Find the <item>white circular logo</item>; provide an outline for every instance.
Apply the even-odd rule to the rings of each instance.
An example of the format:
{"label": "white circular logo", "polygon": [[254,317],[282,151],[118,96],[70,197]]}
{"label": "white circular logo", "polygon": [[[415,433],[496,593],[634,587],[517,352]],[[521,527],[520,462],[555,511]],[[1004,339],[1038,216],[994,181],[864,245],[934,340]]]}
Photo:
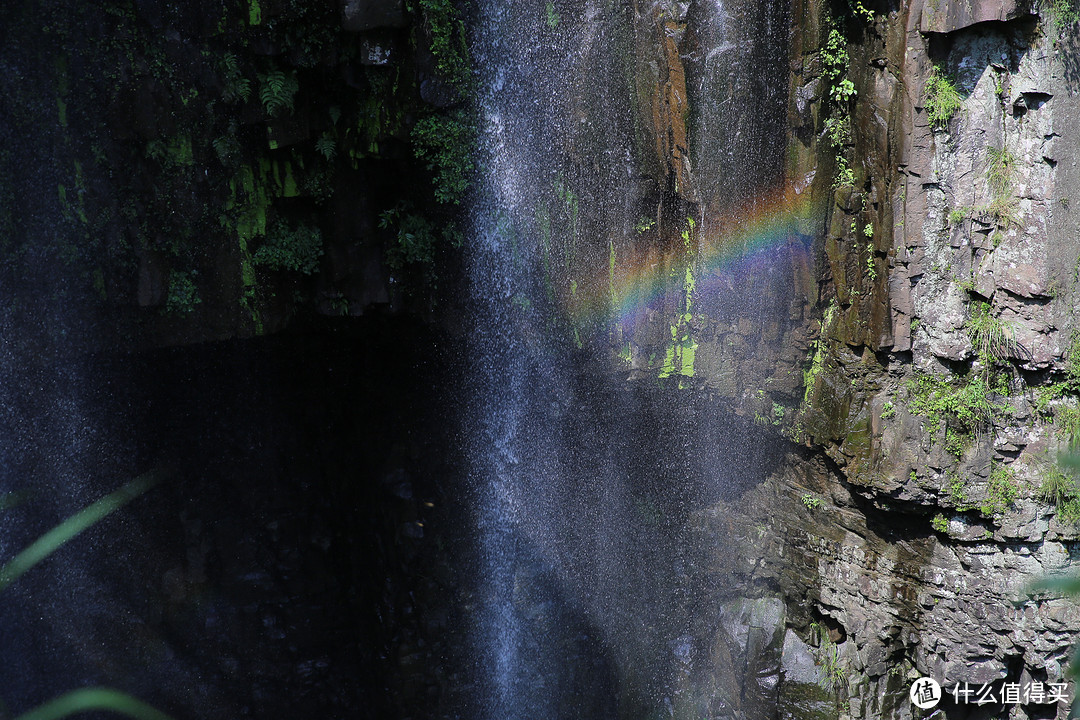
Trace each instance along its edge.
{"label": "white circular logo", "polygon": [[939,683],[933,679],[928,677],[921,677],[912,684],[909,694],[911,700],[914,705],[921,709],[929,709],[935,707],[940,702],[942,695]]}

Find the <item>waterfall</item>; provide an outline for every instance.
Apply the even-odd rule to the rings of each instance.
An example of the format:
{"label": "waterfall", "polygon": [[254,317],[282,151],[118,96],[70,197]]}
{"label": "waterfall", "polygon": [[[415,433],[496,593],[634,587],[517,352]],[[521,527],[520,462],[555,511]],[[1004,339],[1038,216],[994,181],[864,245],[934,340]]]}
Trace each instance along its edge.
{"label": "waterfall", "polygon": [[[475,22],[471,52],[478,70],[479,180],[472,202],[468,253],[472,332],[467,439],[477,553],[473,667],[477,689],[471,714],[490,720],[687,716],[692,707],[724,702],[694,686],[707,684],[707,642],[698,637],[708,606],[701,567],[707,562],[685,527],[687,515],[757,477],[767,449],[692,388],[694,339],[688,323],[672,323],[672,356],[664,367],[634,356],[637,332],[689,312],[696,301],[717,315],[776,313],[776,307],[755,308],[737,279],[729,295],[693,288],[697,277],[708,281],[708,231],[730,225],[782,185],[789,10],[762,2],[644,3],[481,0]],[[661,153],[643,118],[648,98],[667,98],[674,124],[688,117],[691,128],[670,128],[674,141]],[[665,91],[643,88],[644,47],[669,53]],[[606,369],[606,358],[625,345],[630,375],[668,378],[666,391]]]}

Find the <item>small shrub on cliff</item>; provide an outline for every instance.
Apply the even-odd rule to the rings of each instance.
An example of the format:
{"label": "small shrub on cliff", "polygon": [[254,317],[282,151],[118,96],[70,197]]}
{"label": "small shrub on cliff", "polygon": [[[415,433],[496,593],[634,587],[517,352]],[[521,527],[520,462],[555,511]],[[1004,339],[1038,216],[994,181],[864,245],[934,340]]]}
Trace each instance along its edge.
{"label": "small shrub on cliff", "polygon": [[323,254],[321,232],[316,228],[302,224],[293,230],[283,223],[279,222],[271,227],[267,234],[266,241],[253,256],[253,263],[275,270],[287,270],[308,275],[315,273],[318,269],[320,259]]}
{"label": "small shrub on cliff", "polygon": [[935,130],[946,130],[949,122],[961,107],[962,101],[954,82],[947,77],[939,65],[934,65],[926,82],[924,90],[924,105],[930,125]]}
{"label": "small shrub on cliff", "polygon": [[970,436],[965,433],[957,431],[951,428],[946,428],[945,450],[958,459],[961,459],[970,441]]}
{"label": "small shrub on cliff", "polygon": [[550,28],[555,29],[558,25],[562,17],[556,12],[554,4],[551,0],[548,0],[545,10],[547,23]]}
{"label": "small shrub on cliff", "polygon": [[828,629],[816,622],[810,623],[811,639],[818,647],[816,662],[822,671],[820,685],[826,690],[830,691],[837,689],[846,684],[847,673],[841,664],[839,649],[830,636]]}
{"label": "small shrub on cliff", "polygon": [[315,144],[315,150],[328,161],[332,161],[336,154],[337,150],[337,143],[329,131],[322,134]]}
{"label": "small shrub on cliff", "polygon": [[[830,98],[837,94],[835,88],[841,84],[841,78],[846,74],[850,61],[847,49],[847,41],[839,30],[832,28],[825,46],[822,50],[821,54],[823,65],[823,74],[829,86]],[[851,95],[855,94],[854,89],[851,85]],[[844,92],[838,93],[843,96]]]}
{"label": "small shrub on cliff", "polygon": [[464,23],[452,0],[416,0],[407,4],[408,9],[414,13],[418,8],[422,13],[424,30],[429,40],[430,49],[435,61],[437,71],[441,77],[459,89],[467,88],[471,78],[471,61],[466,42],[466,36]]}
{"label": "small shrub on cliff", "polygon": [[427,161],[427,169],[433,173],[436,199],[440,202],[456,204],[460,202],[469,186],[473,169],[472,154],[475,137],[475,130],[466,112],[460,109],[447,114],[431,115],[420,120],[413,129],[412,134],[415,155],[418,159]]}
{"label": "small shrub on cliff", "polygon": [[1065,472],[1055,464],[1048,464],[1044,479],[1039,489],[1039,496],[1043,501],[1053,505],[1060,511],[1071,501],[1075,500],[1080,494],[1075,478]]}
{"label": "small shrub on cliff", "polygon": [[984,374],[989,373],[993,366],[1004,363],[1009,356],[1015,349],[1014,329],[1012,324],[994,315],[990,304],[981,301],[971,303],[967,328],[973,348],[983,365]]}
{"label": "small shrub on cliff", "polygon": [[1016,157],[1006,148],[1000,150],[990,146],[986,152],[988,165],[986,173],[986,177],[991,189],[995,196],[1011,192],[1012,188],[1012,178],[1016,165]]}
{"label": "small shrub on cliff", "polygon": [[967,483],[954,471],[950,470],[947,474],[948,483],[945,488],[949,498],[958,511],[963,512],[969,510],[967,494]]}
{"label": "small shrub on cliff", "polygon": [[848,4],[853,13],[858,17],[868,23],[873,23],[875,19],[874,13],[864,5],[861,0],[848,0]]}
{"label": "small shrub on cliff", "polygon": [[845,78],[832,86],[830,90],[830,96],[834,102],[840,104],[845,103],[857,95],[853,82],[849,79]]}
{"label": "small shrub on cliff", "polygon": [[400,204],[380,214],[379,227],[393,231],[395,240],[388,252],[388,263],[392,269],[399,270],[408,265],[425,266],[429,270],[433,268],[440,239],[444,242],[456,247],[461,245],[462,239],[460,232],[451,224],[444,227],[439,231],[435,224],[423,216],[412,211],[412,206],[407,203]]}
{"label": "small shrub on cliff", "polygon": [[201,301],[198,288],[193,278],[194,271],[190,272],[174,270],[169,272],[168,289],[165,310],[167,314],[178,315],[189,315]]}
{"label": "small shrub on cliff", "polygon": [[1056,28],[1059,32],[1080,20],[1080,1],[1076,0],[1050,0],[1051,13]]}
{"label": "small shrub on cliff", "polygon": [[938,513],[931,521],[931,525],[934,530],[941,533],[946,534],[948,533],[948,520],[943,516],[945,515]]}
{"label": "small shrub on cliff", "polygon": [[992,391],[985,377],[977,373],[970,373],[961,384],[946,379],[920,373],[907,384],[909,409],[913,414],[926,417],[933,427],[932,431],[937,429],[943,421],[968,432],[990,423],[1005,410],[991,400]]}
{"label": "small shrub on cliff", "polygon": [[827,136],[834,149],[838,149],[851,142],[850,119],[844,115],[843,117],[831,117],[826,120],[824,125]]}
{"label": "small shrub on cliff", "polygon": [[837,174],[832,187],[839,189],[854,188],[856,181],[854,170],[849,165],[845,157],[837,155]]}
{"label": "small shrub on cliff", "polygon": [[987,498],[980,508],[981,513],[988,517],[1005,512],[1015,501],[1020,493],[1014,471],[1008,466],[996,462],[992,468],[988,483]]}
{"label": "small shrub on cliff", "polygon": [[1080,521],[1080,499],[1075,498],[1065,503],[1059,510],[1059,518],[1064,522],[1076,523]]}

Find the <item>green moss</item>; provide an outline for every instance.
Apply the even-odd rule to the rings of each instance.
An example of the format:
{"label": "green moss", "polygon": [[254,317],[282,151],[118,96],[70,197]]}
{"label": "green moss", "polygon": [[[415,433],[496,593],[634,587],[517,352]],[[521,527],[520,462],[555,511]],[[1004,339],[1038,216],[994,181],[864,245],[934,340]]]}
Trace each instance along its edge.
{"label": "green moss", "polygon": [[293,171],[293,165],[289,162],[282,162],[274,161],[267,166],[278,196],[287,198],[292,197],[297,197],[299,192]]}
{"label": "green moss", "polygon": [[556,298],[555,290],[552,280],[552,253],[551,242],[552,238],[551,215],[547,206],[544,202],[539,200],[534,210],[535,223],[540,235],[541,262],[546,296],[549,303],[554,303]]}
{"label": "green moss", "polygon": [[182,134],[163,140],[154,139],[147,143],[145,153],[147,157],[157,160],[167,170],[194,165],[194,155],[190,136]]}
{"label": "green moss", "polygon": [[[696,280],[693,270],[693,244],[689,236],[695,227],[692,219],[688,219],[688,229],[683,233],[686,265],[682,272],[683,280],[682,308],[674,323],[670,325],[671,343],[666,352],[664,362],[658,377],[663,379],[676,374],[683,378],[694,377],[696,353],[698,344],[693,337],[691,326]],[[674,275],[679,270],[672,270]]]}
{"label": "green moss", "polygon": [[251,26],[257,26],[261,24],[262,20],[262,12],[259,0],[248,0],[248,24]]}
{"label": "green moss", "polygon": [[92,285],[100,300],[104,301],[108,300],[104,271],[100,267],[94,269],[92,273]]}
{"label": "green moss", "polygon": [[680,374],[685,377],[693,377],[695,373],[694,367],[696,350],[698,347],[698,343],[692,341],[692,339],[687,339],[682,346]]}
{"label": "green moss", "polygon": [[817,383],[817,380],[824,367],[828,352],[827,349],[826,334],[831,327],[836,316],[837,306],[834,299],[827,307],[823,315],[817,340],[813,344],[813,353],[811,357],[810,364],[803,372],[804,392],[803,405],[809,407]]}
{"label": "green moss", "polygon": [[609,282],[609,297],[613,310],[617,303],[617,294],[615,284],[616,252],[613,239],[609,241],[609,272],[608,276]]}

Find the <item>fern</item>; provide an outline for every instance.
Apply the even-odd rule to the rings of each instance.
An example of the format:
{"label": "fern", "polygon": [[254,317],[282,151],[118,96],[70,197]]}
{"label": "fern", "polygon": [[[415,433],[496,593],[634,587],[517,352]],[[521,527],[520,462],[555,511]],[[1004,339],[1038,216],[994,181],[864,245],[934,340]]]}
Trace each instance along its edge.
{"label": "fern", "polygon": [[333,160],[336,154],[336,141],[331,137],[329,132],[325,132],[315,143],[315,149],[329,161]]}
{"label": "fern", "polygon": [[261,76],[260,99],[268,115],[275,117],[279,115],[285,110],[292,111],[294,97],[298,90],[298,83],[295,74],[287,74],[279,70],[275,70]]}
{"label": "fern", "polygon": [[222,92],[222,97],[226,102],[233,103],[240,101],[246,102],[249,98],[251,93],[251,82],[242,75],[236,57],[229,52],[224,59],[224,86]]}
{"label": "fern", "polygon": [[227,133],[212,140],[212,146],[218,158],[223,165],[230,168],[236,167],[242,151],[240,145],[235,136],[237,129],[235,123],[231,123]]}

